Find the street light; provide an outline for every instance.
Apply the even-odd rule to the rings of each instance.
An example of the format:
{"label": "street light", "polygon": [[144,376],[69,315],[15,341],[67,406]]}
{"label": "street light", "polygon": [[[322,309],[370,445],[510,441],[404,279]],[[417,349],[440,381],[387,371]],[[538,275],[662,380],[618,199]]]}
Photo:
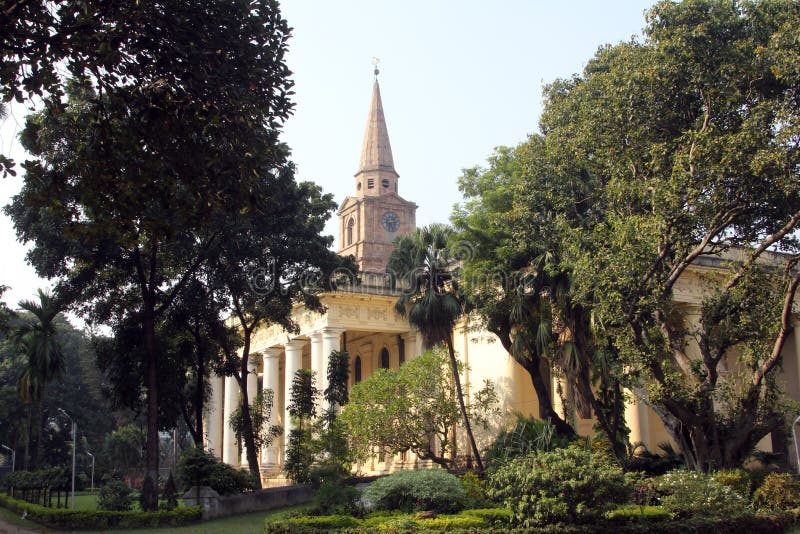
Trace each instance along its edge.
{"label": "street light", "polygon": [[87,454],[92,458],[91,479],[91,488],[92,492],[94,490],[94,486],[93,482],[94,478],[95,456],[91,453],[87,451]]}
{"label": "street light", "polygon": [[3,449],[8,450],[11,454],[12,472],[16,471],[15,470],[15,450],[5,445],[1,444],[0,445]]}
{"label": "street light", "polygon": [[72,424],[73,444],[72,467],[71,494],[71,509],[74,509],[75,485],[76,452],[76,437],[77,427],[76,423],[69,415],[66,411],[61,408],[57,409],[63,414],[70,420]]}

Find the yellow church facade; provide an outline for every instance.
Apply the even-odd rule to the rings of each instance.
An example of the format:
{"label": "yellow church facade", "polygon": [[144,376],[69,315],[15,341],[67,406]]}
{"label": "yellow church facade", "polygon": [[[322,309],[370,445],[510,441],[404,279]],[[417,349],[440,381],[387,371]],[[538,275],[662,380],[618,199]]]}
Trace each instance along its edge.
{"label": "yellow church facade", "polygon": [[[367,378],[378,368],[396,369],[405,361],[421,355],[422,339],[406,320],[395,313],[394,306],[399,294],[384,273],[395,237],[413,232],[416,226],[416,204],[400,197],[399,176],[395,168],[377,79],[374,85],[358,171],[354,177],[354,194],[343,201],[338,211],[340,254],[354,256],[363,274],[361,284],[320,295],[327,312],[319,314],[297,306],[294,317],[299,327],[298,333],[289,334],[278,326],[263,329],[253,334],[251,353],[260,355],[260,361],[252,363],[247,392],[254,396],[260,387],[275,391],[274,423],[288,428],[288,394],[295,371],[302,368],[314,370],[319,388],[325,388],[328,355],[335,350],[346,350],[350,357],[350,386]],[[511,358],[494,335],[486,331],[477,331],[464,322],[454,333],[454,347],[466,366],[462,381],[466,398],[490,379],[496,389],[503,414],[538,415],[538,402],[529,374]],[[234,378],[216,377],[211,378],[211,396],[205,418],[208,448],[227,463],[237,466],[246,464],[246,459],[239,452],[232,432],[226,422],[241,400]],[[687,322],[697,321],[705,287],[704,278],[725,267],[719,257],[701,257],[689,268],[676,285],[674,297]],[[651,452],[670,439],[659,418],[644,402],[632,400],[625,410],[632,443],[643,443]],[[800,402],[800,323],[795,315],[795,327],[783,349],[783,363],[780,376],[790,397]],[[285,438],[281,438],[261,452],[260,463],[265,480],[279,477],[285,454]],[[403,468],[423,467],[423,463],[408,454],[374,461],[358,468],[364,474],[384,473]],[[570,418],[581,435],[593,434],[594,420]],[[551,379],[553,403],[564,416],[555,383]],[[772,450],[768,437],[759,446],[765,450]],[[484,435],[477,438],[486,445],[491,436]]]}

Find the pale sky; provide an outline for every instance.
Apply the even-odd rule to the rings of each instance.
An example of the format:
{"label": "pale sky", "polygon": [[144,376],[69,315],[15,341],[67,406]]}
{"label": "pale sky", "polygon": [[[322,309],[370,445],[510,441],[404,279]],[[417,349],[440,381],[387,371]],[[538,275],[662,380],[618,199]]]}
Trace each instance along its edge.
{"label": "pale sky", "polygon": [[[299,179],[317,182],[339,202],[355,192],[353,175],[357,169],[372,87],[372,57],[379,57],[381,94],[399,182],[399,195],[418,204],[417,225],[448,221],[453,205],[461,201],[456,182],[463,169],[483,164],[495,146],[515,145],[537,130],[542,103],[542,84],[580,72],[599,46],[638,37],[645,24],[644,13],[653,1],[569,1],[501,0],[493,1],[439,0],[391,2],[387,0],[343,0],[335,3],[317,0],[290,0],[282,3],[283,14],[294,29],[287,59],[295,82],[295,113],[285,125],[283,139],[291,147]],[[17,241],[9,219],[0,213],[0,283],[11,287],[3,299],[14,308],[19,300],[35,296],[36,288],[47,286],[24,261],[25,249]],[[20,161],[25,158],[15,137],[24,120],[24,108],[15,106],[0,128],[0,150]],[[21,187],[21,173],[16,177],[0,178],[0,205],[5,205]],[[335,214],[326,231],[336,236]]]}

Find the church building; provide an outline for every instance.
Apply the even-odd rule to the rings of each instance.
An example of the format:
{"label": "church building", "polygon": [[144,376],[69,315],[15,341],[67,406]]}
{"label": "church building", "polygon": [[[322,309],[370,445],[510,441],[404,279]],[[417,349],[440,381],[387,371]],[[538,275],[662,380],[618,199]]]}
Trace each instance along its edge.
{"label": "church building", "polygon": [[[361,285],[320,295],[327,313],[319,314],[298,306],[294,316],[301,330],[291,335],[278,326],[264,328],[253,335],[252,354],[261,354],[261,361],[249,376],[248,391],[254,397],[260,386],[275,391],[273,422],[285,428],[285,434],[261,452],[260,463],[265,484],[283,477],[280,471],[284,459],[289,417],[287,408],[288,394],[295,372],[303,367],[316,373],[318,388],[325,389],[328,357],[333,350],[346,350],[350,356],[350,387],[364,379],[379,368],[397,369],[405,361],[421,354],[422,337],[393,309],[399,293],[389,285],[385,271],[395,238],[416,229],[416,203],[402,198],[399,176],[394,163],[377,77],[374,83],[358,169],[354,176],[353,195],[344,199],[338,211],[339,254],[354,256],[363,274]],[[538,414],[536,396],[528,373],[508,355],[494,335],[488,332],[476,332],[463,325],[454,333],[454,347],[468,369],[462,378],[465,396],[481,387],[485,379],[493,381],[504,413]],[[211,395],[205,421],[208,448],[228,464],[246,467],[246,458],[239,451],[227,421],[239,403],[239,391],[234,378],[214,376],[211,380]],[[631,402],[625,411],[632,442],[640,442],[656,451],[659,443],[671,441],[659,418],[643,403]],[[702,272],[722,268],[721,259],[704,257],[679,281],[674,298],[688,316],[697,315],[702,297]],[[784,347],[783,377],[790,397],[800,401],[800,347],[796,329]],[[385,473],[398,469],[424,466],[411,454],[394,457],[386,457],[360,468],[363,473]],[[593,419],[574,419],[578,432],[585,435],[593,433]],[[770,451],[770,444],[766,438],[761,447]],[[553,394],[555,406],[561,410],[558,396]]]}

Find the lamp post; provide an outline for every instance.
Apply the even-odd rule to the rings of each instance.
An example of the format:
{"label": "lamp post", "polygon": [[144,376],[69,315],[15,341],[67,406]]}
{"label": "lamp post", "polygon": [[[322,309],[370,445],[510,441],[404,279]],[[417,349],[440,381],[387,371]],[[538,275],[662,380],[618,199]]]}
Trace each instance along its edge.
{"label": "lamp post", "polygon": [[16,471],[15,470],[15,450],[5,445],[1,444],[0,445],[3,449],[8,450],[11,454],[12,472]]}
{"label": "lamp post", "polygon": [[90,452],[89,453],[87,450],[87,454],[91,457],[92,461],[91,474],[91,488],[92,492],[94,490],[94,486],[93,482],[94,478],[95,456]]}
{"label": "lamp post", "polygon": [[63,414],[70,420],[72,424],[73,444],[72,467],[71,494],[71,509],[74,509],[75,485],[76,452],[76,436],[77,426],[75,421],[69,415],[66,411],[61,408],[57,409]]}

